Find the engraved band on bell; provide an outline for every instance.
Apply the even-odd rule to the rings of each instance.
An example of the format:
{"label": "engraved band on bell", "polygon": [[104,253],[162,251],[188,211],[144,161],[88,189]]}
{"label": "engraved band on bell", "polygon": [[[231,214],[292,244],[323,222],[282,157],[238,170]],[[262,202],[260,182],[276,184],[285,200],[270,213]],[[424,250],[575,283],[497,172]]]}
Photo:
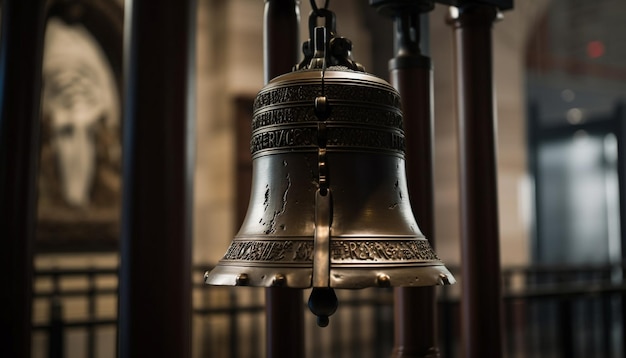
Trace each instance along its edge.
{"label": "engraved band on bell", "polygon": [[[411,262],[428,262],[439,261],[438,257],[426,239],[407,238],[403,240],[376,238],[364,240],[334,238],[330,244],[330,257],[332,262],[339,263],[386,262],[406,263]],[[304,263],[313,261],[314,244],[312,240],[243,240],[239,239],[232,242],[223,258],[226,261],[270,262],[291,263]]]}
{"label": "engraved band on bell", "polygon": [[[345,150],[381,150],[391,152],[396,155],[404,156],[406,143],[402,131],[390,129],[385,130],[373,127],[356,127],[336,125],[330,122],[326,127],[326,147],[328,151]],[[271,127],[266,130],[261,130],[254,132],[251,141],[251,151],[253,155],[257,154],[262,151],[271,150],[304,151],[317,152],[318,133],[317,124],[310,126],[297,126]]]}

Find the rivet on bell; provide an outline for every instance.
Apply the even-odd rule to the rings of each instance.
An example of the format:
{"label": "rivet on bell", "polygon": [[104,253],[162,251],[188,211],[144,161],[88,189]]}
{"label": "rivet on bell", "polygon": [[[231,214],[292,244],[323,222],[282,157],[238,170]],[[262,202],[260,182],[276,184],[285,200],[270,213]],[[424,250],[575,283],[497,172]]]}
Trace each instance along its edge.
{"label": "rivet on bell", "polygon": [[286,279],[285,275],[281,274],[276,274],[278,275],[275,275],[272,282],[272,286],[279,287],[284,286],[286,282]]}
{"label": "rivet on bell", "polygon": [[439,277],[439,284],[442,285],[450,285],[451,283],[449,279],[448,275],[444,274],[440,274]]}
{"label": "rivet on bell", "polygon": [[236,277],[236,285],[239,286],[247,286],[249,283],[249,278],[248,274],[244,273],[242,273]]}
{"label": "rivet on bell", "polygon": [[379,274],[376,279],[376,284],[380,287],[390,287],[391,281],[389,276],[385,274]]}

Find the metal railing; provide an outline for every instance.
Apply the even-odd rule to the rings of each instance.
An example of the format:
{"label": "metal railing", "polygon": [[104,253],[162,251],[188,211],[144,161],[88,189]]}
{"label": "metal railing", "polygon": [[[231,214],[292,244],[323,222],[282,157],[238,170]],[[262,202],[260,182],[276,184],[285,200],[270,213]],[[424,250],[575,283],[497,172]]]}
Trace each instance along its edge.
{"label": "metal railing", "polygon": [[[48,313],[46,321],[36,320],[33,325],[34,332],[46,332],[48,337],[48,358],[60,358],[65,357],[65,338],[67,330],[76,329],[84,330],[86,338],[86,351],[84,356],[89,358],[96,357],[96,332],[98,328],[103,326],[116,327],[117,323],[116,309],[109,316],[103,316],[97,313],[98,301],[106,297],[116,300],[117,294],[117,268],[86,268],[82,269],[56,269],[36,270],[35,275],[34,306],[43,302]],[[67,318],[72,299],[79,299],[84,300],[83,314],[76,318]],[[104,278],[113,281],[104,286],[97,283]],[[69,286],[65,283],[77,279],[81,281]]]}
{"label": "metal railing", "polygon": [[[544,266],[503,268],[504,331],[506,354],[508,358],[529,357],[598,357],[607,358],[624,356],[625,329],[624,325],[626,285],[622,278],[623,266],[605,266],[550,267]],[[33,341],[46,345],[45,349],[36,350],[43,357],[115,357],[115,341],[117,297],[117,268],[109,267],[78,269],[41,269],[36,272],[35,303],[40,313],[34,325],[34,333],[47,338]],[[262,288],[207,287],[202,282],[202,274],[208,267],[195,267],[194,272],[193,333],[194,357],[263,357],[265,350],[264,294]],[[387,357],[393,347],[393,289],[339,290],[340,307],[327,328],[316,328],[313,315],[306,315],[306,352],[309,357]],[[459,286],[439,289],[439,328],[442,357],[459,357]],[[462,280],[462,275],[455,271],[455,276]],[[100,334],[105,328],[110,335]]]}

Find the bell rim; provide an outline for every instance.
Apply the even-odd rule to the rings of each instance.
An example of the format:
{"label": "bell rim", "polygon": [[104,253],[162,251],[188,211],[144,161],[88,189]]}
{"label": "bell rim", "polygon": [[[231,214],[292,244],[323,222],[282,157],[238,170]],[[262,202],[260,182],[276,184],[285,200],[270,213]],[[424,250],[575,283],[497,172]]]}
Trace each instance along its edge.
{"label": "bell rim", "polygon": [[305,289],[315,287],[327,287],[341,289],[353,289],[399,287],[425,287],[455,284],[456,280],[442,261],[435,264],[419,266],[412,265],[408,267],[367,267],[360,268],[331,266],[328,286],[314,286],[312,279],[313,268],[269,266],[260,267],[218,264],[215,268],[206,272],[204,278],[205,284],[213,286],[283,287]]}

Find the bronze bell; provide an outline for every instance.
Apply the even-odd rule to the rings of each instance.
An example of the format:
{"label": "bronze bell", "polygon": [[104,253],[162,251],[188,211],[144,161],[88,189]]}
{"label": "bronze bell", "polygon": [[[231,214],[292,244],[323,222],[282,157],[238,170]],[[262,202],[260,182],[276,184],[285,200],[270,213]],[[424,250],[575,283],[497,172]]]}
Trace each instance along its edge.
{"label": "bronze bell", "polygon": [[355,288],[401,286],[425,286],[454,283],[454,278],[439,259],[417,225],[410,206],[405,173],[404,140],[399,93],[384,80],[362,71],[362,67],[350,59],[350,40],[335,37],[333,32],[324,27],[314,29],[314,46],[304,43],[305,60],[292,72],[275,78],[259,92],[254,103],[251,146],[253,162],[253,181],[250,202],[244,223],[217,267],[205,276],[206,283],[211,285],[280,286],[295,288]]}

